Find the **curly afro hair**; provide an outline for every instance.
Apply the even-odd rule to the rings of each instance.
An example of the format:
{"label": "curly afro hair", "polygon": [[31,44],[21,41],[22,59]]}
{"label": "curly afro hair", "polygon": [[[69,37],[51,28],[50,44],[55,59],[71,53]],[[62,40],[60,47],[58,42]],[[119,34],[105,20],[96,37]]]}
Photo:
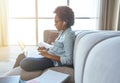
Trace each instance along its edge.
{"label": "curly afro hair", "polygon": [[55,9],[54,13],[56,13],[56,14],[61,20],[66,22],[67,23],[67,27],[71,27],[74,23],[74,13],[72,9],[70,7],[66,6],[59,6]]}

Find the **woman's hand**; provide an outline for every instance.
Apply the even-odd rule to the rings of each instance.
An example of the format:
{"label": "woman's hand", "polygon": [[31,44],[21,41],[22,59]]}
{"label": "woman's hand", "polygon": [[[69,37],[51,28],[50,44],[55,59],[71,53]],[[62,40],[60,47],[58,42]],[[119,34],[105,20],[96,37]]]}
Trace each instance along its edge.
{"label": "woman's hand", "polygon": [[42,47],[38,47],[37,49],[38,51],[41,50],[46,50],[46,49],[43,45]]}
{"label": "woman's hand", "polygon": [[48,50],[39,50],[40,54],[45,57],[48,58],[46,57],[50,56],[48,52],[46,51]]}
{"label": "woman's hand", "polygon": [[41,53],[39,54],[47,58],[48,54],[49,55],[46,48],[44,47],[39,47],[37,50]]}
{"label": "woman's hand", "polygon": [[53,55],[48,53],[47,50],[48,49],[39,49],[38,51],[40,52],[40,56],[41,55],[52,60],[54,60],[60,62],[60,56]]}

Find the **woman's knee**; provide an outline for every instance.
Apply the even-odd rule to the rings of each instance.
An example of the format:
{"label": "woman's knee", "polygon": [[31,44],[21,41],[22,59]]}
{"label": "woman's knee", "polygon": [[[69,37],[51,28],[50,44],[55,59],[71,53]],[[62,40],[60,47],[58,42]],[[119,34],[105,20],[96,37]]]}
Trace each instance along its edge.
{"label": "woman's knee", "polygon": [[20,62],[20,66],[23,70],[30,71],[31,70],[32,64],[29,63],[31,63],[31,59],[29,58],[25,58]]}

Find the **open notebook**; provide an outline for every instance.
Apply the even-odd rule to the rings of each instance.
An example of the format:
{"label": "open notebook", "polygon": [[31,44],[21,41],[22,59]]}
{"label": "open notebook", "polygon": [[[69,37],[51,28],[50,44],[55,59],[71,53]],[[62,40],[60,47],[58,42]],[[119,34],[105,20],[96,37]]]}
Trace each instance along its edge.
{"label": "open notebook", "polygon": [[18,41],[18,44],[21,50],[25,55],[27,57],[42,58],[43,56],[39,54],[41,53],[36,50],[38,49],[27,49],[24,43],[25,42],[20,41],[19,43]]}

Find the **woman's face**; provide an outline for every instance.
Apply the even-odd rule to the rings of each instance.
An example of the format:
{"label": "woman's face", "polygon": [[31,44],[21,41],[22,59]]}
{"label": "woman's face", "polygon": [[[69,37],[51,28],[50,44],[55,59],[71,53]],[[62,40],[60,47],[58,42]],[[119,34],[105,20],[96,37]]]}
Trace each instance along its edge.
{"label": "woman's face", "polygon": [[57,30],[59,31],[63,30],[63,22],[56,14],[55,19],[55,25]]}

